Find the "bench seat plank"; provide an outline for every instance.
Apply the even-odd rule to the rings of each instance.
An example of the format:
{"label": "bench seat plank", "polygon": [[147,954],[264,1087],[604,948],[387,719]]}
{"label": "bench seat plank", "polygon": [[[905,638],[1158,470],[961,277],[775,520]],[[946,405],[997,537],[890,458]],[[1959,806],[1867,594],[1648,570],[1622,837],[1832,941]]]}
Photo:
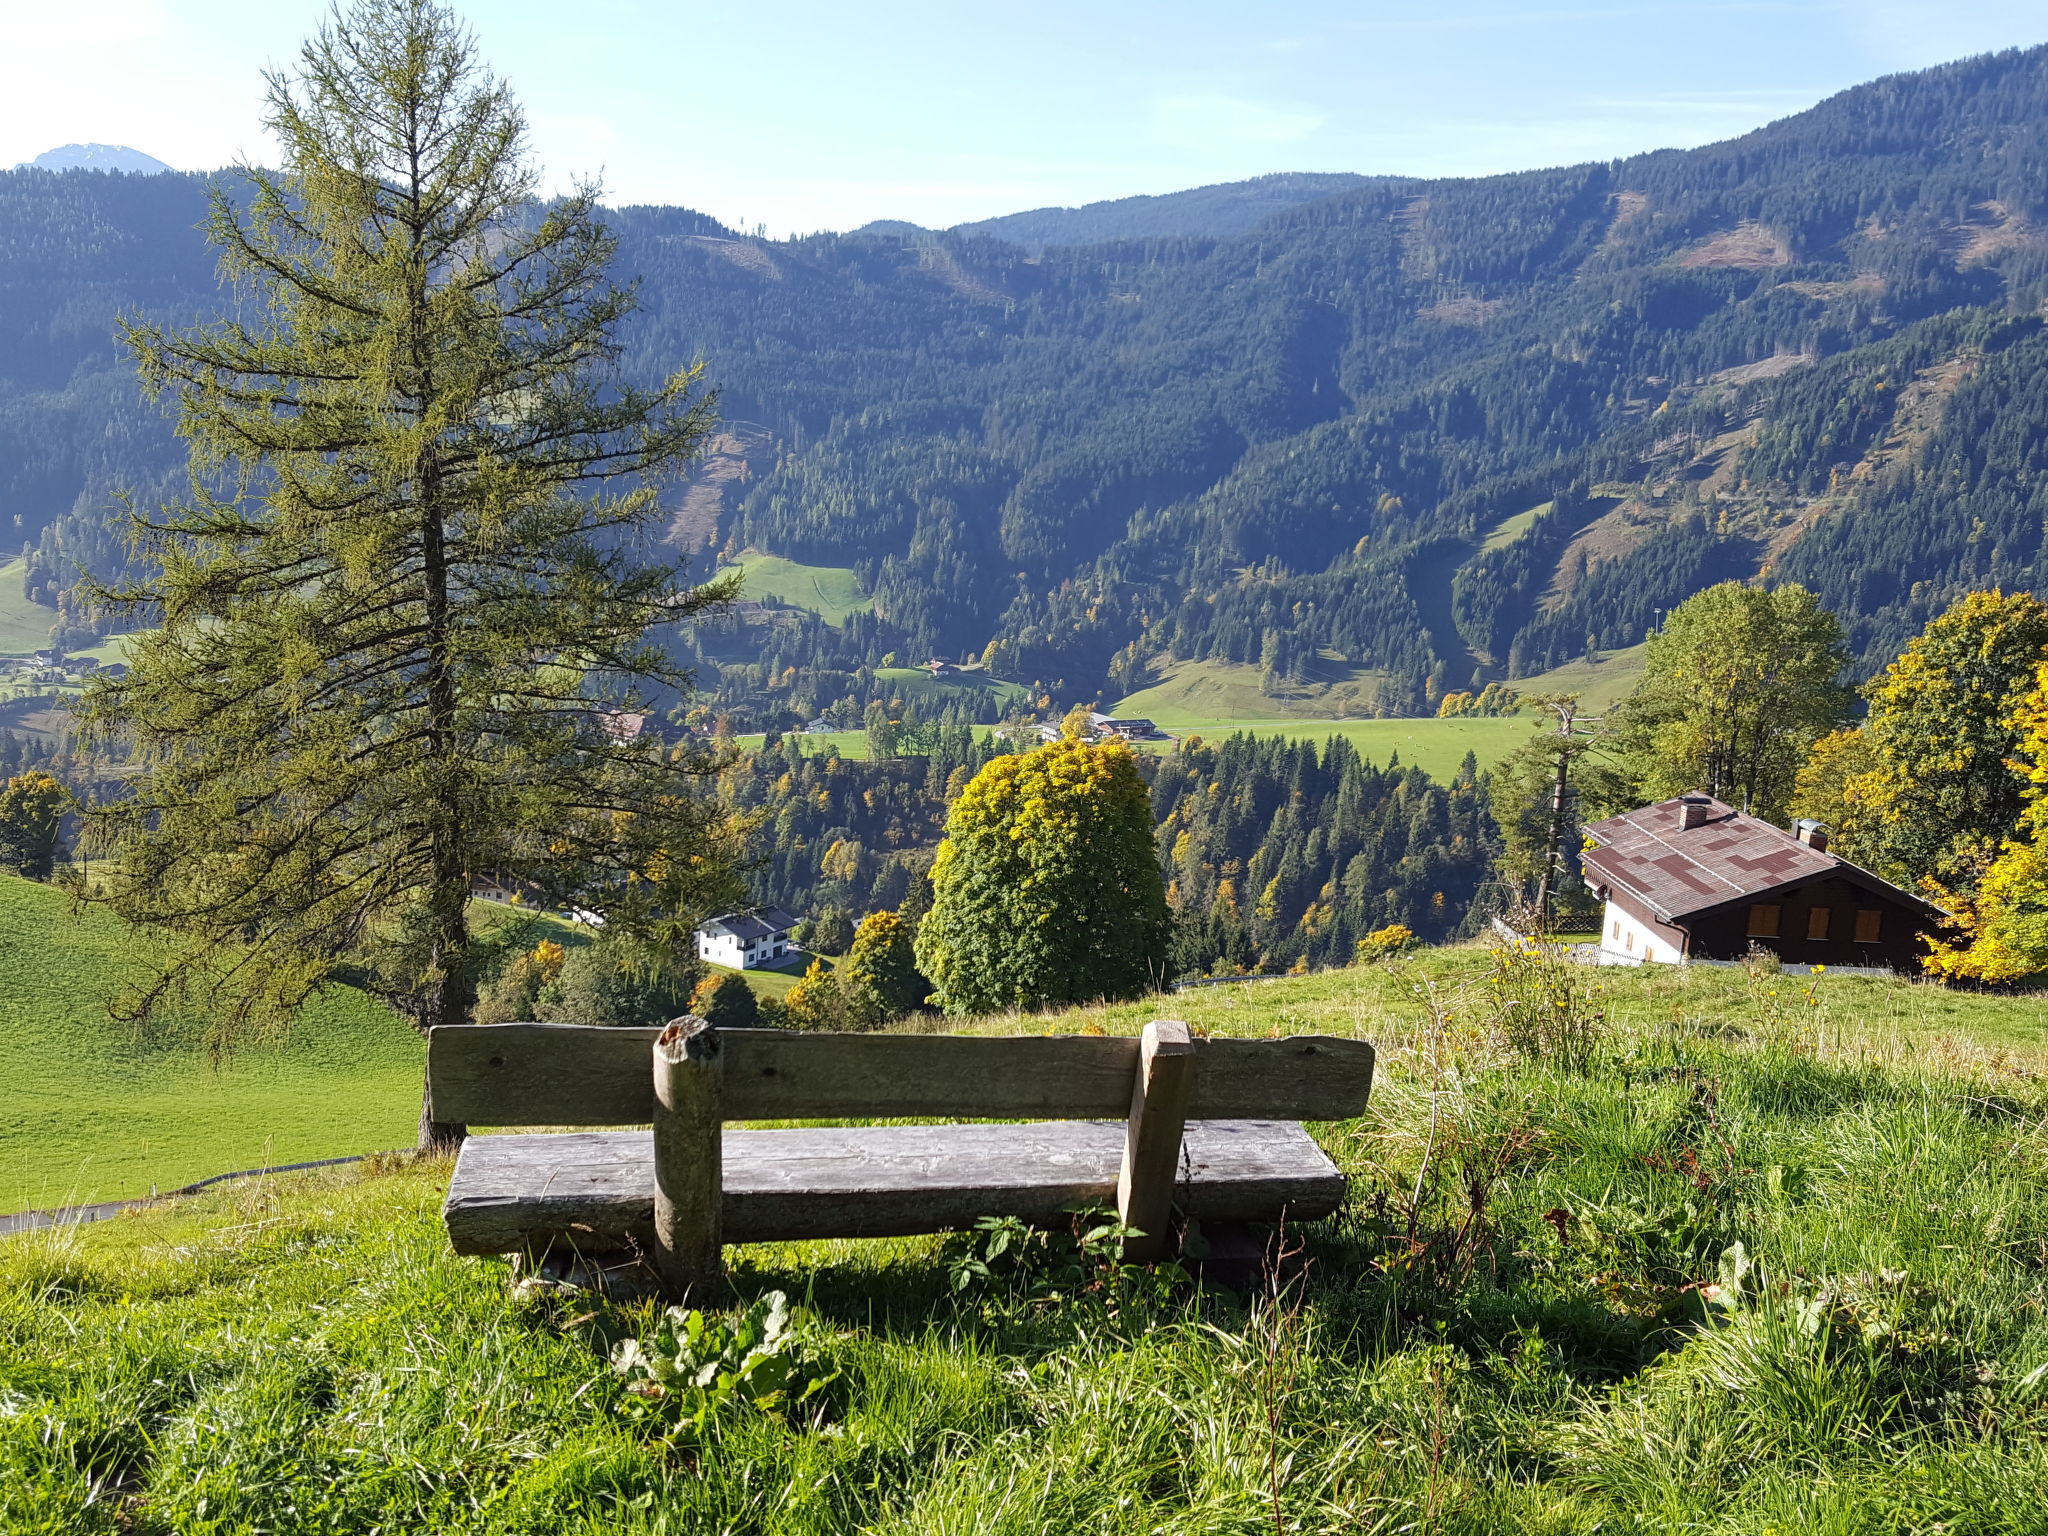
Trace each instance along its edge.
{"label": "bench seat plank", "polygon": [[[756,1131],[727,1129],[723,1134],[723,1236],[726,1243],[909,1235],[958,1229],[987,1214],[1057,1222],[1065,1206],[1093,1203],[1113,1209],[1126,1134],[1125,1122],[1060,1121],[1047,1123]],[[459,1254],[502,1254],[565,1236],[590,1249],[651,1240],[654,1176],[651,1132],[610,1131],[472,1136],[463,1144],[443,1211],[452,1246]],[[1187,1124],[1176,1204],[1198,1220],[1231,1221],[1321,1218],[1337,1210],[1345,1189],[1343,1175],[1297,1122],[1214,1120]]]}
{"label": "bench seat plank", "polygon": [[[1010,1120],[1119,1118],[1128,1114],[1141,1046],[1137,1037],[842,1034],[722,1028],[722,1104],[726,1120],[950,1117]],[[604,1028],[542,1023],[436,1027],[429,1035],[429,1078],[435,1118],[466,1125],[630,1126],[648,1123],[653,1116],[652,1028]],[[1188,1119],[1345,1120],[1362,1113],[1373,1081],[1374,1049],[1365,1041],[1315,1036],[1278,1039],[1198,1038]]]}

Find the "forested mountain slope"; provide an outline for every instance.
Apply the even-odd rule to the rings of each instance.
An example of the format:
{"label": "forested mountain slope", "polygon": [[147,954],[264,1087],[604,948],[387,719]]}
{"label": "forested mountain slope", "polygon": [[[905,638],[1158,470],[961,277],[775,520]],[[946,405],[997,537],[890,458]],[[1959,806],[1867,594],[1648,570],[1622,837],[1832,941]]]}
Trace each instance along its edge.
{"label": "forested mountain slope", "polygon": [[[1131,691],[1161,656],[1257,663],[1281,686],[1314,670],[1378,678],[1383,708],[1418,712],[1443,688],[1534,671],[1638,639],[1660,610],[1725,575],[1772,574],[1816,586],[1874,664],[1968,585],[2048,586],[2040,573],[2048,379],[2048,48],[1880,80],[1720,146],[1471,181],[1371,180],[1278,212],[1229,237],[1163,236],[1033,250],[969,230],[749,239],[683,209],[619,209],[622,273],[641,277],[646,308],[629,337],[629,364],[649,373],[701,354],[733,423],[705,480],[678,504],[682,542],[855,568],[875,603],[858,625],[789,627],[778,640],[787,668],[753,667],[752,685],[770,695],[793,670],[984,652],[997,671],[1063,695]],[[178,458],[159,417],[139,409],[107,331],[124,306],[174,313],[214,303],[196,179],[18,172],[0,177],[0,537],[34,547],[26,581],[54,598],[75,562],[107,563],[112,490],[162,485]]]}

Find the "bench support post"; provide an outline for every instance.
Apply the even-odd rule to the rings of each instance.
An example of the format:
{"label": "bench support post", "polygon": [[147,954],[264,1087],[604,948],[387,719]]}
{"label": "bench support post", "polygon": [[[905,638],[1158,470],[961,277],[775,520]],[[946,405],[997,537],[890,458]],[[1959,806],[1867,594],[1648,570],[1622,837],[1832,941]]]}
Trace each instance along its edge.
{"label": "bench support post", "polygon": [[653,1264],[664,1287],[674,1298],[702,1297],[722,1286],[722,1054],[717,1030],[702,1018],[687,1016],[670,1022],[653,1045],[654,1238]]}
{"label": "bench support post", "polygon": [[1170,1246],[1170,1215],[1186,1117],[1194,1086],[1195,1049],[1185,1022],[1161,1020],[1149,1023],[1143,1032],[1118,1186],[1118,1215],[1124,1225],[1136,1228],[1144,1235],[1125,1240],[1123,1256],[1128,1263],[1150,1263],[1165,1258]]}

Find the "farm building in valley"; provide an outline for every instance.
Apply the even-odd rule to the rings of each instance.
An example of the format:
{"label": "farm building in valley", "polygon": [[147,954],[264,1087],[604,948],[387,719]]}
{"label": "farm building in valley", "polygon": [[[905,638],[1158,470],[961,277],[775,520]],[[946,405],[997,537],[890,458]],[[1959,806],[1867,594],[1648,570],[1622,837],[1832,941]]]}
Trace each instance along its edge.
{"label": "farm building in valley", "polygon": [[1943,925],[1943,914],[1930,903],[1829,852],[1824,827],[1804,821],[1791,833],[1703,794],[1668,800],[1585,827],[1590,845],[1581,858],[1586,878],[1604,904],[1600,957],[1606,963],[1733,961],[1760,945],[1790,964],[1915,970],[1927,947],[1925,936]]}
{"label": "farm building in valley", "polygon": [[696,929],[698,957],[710,963],[741,970],[772,964],[787,957],[791,949],[790,934],[797,920],[781,909],[772,907],[746,913],[734,912],[711,918]]}

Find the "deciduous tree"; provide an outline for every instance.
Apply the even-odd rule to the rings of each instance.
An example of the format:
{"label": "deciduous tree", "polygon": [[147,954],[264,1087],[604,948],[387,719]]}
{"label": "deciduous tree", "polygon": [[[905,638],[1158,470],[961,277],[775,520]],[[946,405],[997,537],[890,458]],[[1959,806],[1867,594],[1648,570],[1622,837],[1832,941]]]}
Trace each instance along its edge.
{"label": "deciduous tree", "polygon": [[12,867],[25,877],[44,881],[51,875],[58,850],[62,816],[70,798],[58,780],[45,771],[33,770],[9,778],[0,790],[0,866]]}
{"label": "deciduous tree", "polygon": [[872,1027],[917,1010],[923,1003],[931,986],[917,969],[913,926],[893,912],[875,912],[866,917],[857,929],[842,972],[842,981],[849,994],[849,1011],[864,1027]]}
{"label": "deciduous tree", "polygon": [[1129,749],[1119,742],[1093,746],[1070,735],[1031,752],[995,758],[966,786],[951,811],[933,869],[934,903],[919,928],[915,951],[919,967],[934,984],[934,1000],[955,1015],[1141,995],[1166,979],[1172,925],[1153,848],[1153,822],[1148,791]]}
{"label": "deciduous tree", "polygon": [[1784,819],[1796,775],[1814,741],[1842,723],[1852,697],[1840,678],[1848,662],[1840,624],[1807,589],[1789,584],[1766,590],[1731,581],[1709,588],[1679,605],[1648,643],[1646,678],[1621,711],[1617,732],[1626,768],[1642,797],[1654,800],[1701,789],[1771,821]]}
{"label": "deciduous tree", "polygon": [[[608,936],[658,957],[684,943],[697,913],[732,894],[728,862],[680,761],[649,739],[617,740],[608,713],[687,684],[649,636],[729,594],[690,586],[639,544],[663,523],[659,483],[693,457],[713,418],[694,369],[643,389],[621,374],[612,332],[634,301],[604,275],[615,246],[588,187],[541,210],[520,110],[447,10],[426,0],[359,0],[304,46],[296,72],[271,77],[266,122],[281,148],[281,174],[245,166],[248,204],[217,188],[208,227],[228,275],[258,302],[195,331],[136,323],[126,333],[148,389],[174,399],[195,468],[187,501],[137,519],[134,535],[158,576],[102,598],[141,609],[157,626],[133,645],[127,678],[96,683],[83,709],[91,738],[127,741],[141,769],[132,793],[93,815],[95,846],[112,856],[99,898],[128,920],[176,940],[171,962],[129,1002],[135,1013],[197,985],[223,1032],[288,1015],[345,962],[367,972],[421,1029],[471,1020],[479,959],[467,909],[472,871],[495,871],[606,917]],[[422,1144],[446,1144],[462,1129],[437,1123],[422,1108]]]}
{"label": "deciduous tree", "polygon": [[[1969,593],[1932,622],[1867,689],[1871,709],[1864,730],[1873,763],[1843,786],[1845,829],[1859,855],[1888,877],[1906,884],[1926,877],[1952,888],[1968,884],[2006,841],[2018,836],[2028,784],[2013,760],[2021,755],[2020,707],[2035,687],[2037,669],[2048,656],[2048,607],[2029,594],[1992,591]],[[1805,812],[1820,815],[1817,802]]]}

